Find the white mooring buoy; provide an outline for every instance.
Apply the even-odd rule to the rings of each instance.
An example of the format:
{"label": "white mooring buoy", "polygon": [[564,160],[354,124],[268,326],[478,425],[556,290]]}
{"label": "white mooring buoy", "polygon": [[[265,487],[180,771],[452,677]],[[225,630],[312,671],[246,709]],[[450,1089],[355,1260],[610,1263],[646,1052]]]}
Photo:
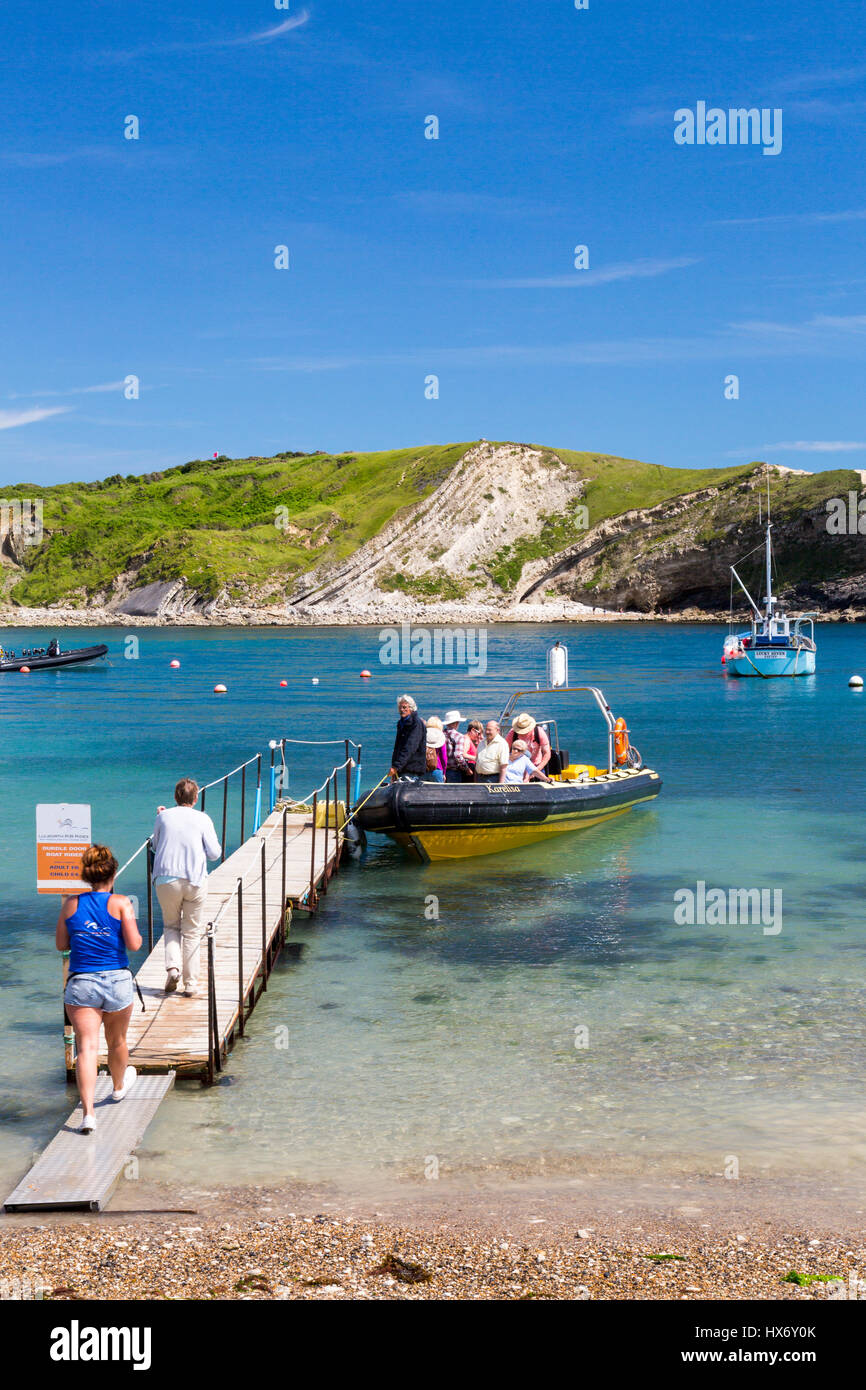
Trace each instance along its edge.
{"label": "white mooring buoy", "polygon": [[850,688],[862,689],[864,684],[862,676],[856,675],[852,675],[849,679],[848,684]]}

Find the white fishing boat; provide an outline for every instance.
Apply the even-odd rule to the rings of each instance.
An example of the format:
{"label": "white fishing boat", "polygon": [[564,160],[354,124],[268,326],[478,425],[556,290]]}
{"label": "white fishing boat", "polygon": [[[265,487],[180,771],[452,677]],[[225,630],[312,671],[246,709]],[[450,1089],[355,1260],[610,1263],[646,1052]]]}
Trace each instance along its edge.
{"label": "white fishing boat", "polygon": [[[722,661],[728,675],[736,677],[753,676],[767,678],[815,674],[817,645],[814,636],[815,612],[789,616],[772,589],[772,571],[773,567],[769,485],[768,477],[767,516],[764,542],[766,587],[763,611],[757,604],[734,566],[730,567],[732,578],[736,580],[748,600],[751,611],[751,627],[749,631],[730,631],[724,642]],[[733,585],[732,581],[731,624],[733,629]]]}

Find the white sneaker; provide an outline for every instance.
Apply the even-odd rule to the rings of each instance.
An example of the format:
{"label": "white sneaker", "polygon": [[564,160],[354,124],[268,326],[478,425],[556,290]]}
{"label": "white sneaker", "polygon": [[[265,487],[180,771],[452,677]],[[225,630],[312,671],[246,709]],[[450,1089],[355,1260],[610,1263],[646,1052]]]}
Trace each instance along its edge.
{"label": "white sneaker", "polygon": [[113,1101],[120,1101],[127,1095],[133,1086],[137,1078],[137,1071],[134,1066],[128,1065],[125,1070],[122,1087],[113,1091]]}
{"label": "white sneaker", "polygon": [[186,997],[193,997],[197,996],[199,992],[199,988],[197,984],[186,985],[184,991]]}
{"label": "white sneaker", "polygon": [[96,1128],[96,1122],[94,1114],[86,1115],[85,1116],[79,1130],[80,1133],[85,1134],[89,1134],[94,1132]]}
{"label": "white sneaker", "polygon": [[180,973],[177,969],[173,968],[168,970],[165,985],[165,994],[174,993],[178,987]]}

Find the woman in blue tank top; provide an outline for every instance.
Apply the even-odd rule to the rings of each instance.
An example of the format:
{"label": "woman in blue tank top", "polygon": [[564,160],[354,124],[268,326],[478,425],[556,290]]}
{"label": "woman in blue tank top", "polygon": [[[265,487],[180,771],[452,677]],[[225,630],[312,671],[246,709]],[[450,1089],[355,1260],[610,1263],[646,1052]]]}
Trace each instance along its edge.
{"label": "woman in blue tank top", "polygon": [[64,900],[56,928],[56,948],[69,952],[69,969],[64,996],[66,1010],[75,1032],[76,1050],[76,1074],[84,1116],[81,1131],[88,1134],[95,1130],[94,1102],[100,1027],[104,1027],[110,1073],[114,1083],[113,1100],[120,1101],[132,1088],[137,1075],[129,1060],[126,1036],[133,1003],[133,979],[126,952],[140,949],[142,942],[130,899],[112,891],[118,866],[110,848],[96,845],[84,851],[81,876],[92,890]]}

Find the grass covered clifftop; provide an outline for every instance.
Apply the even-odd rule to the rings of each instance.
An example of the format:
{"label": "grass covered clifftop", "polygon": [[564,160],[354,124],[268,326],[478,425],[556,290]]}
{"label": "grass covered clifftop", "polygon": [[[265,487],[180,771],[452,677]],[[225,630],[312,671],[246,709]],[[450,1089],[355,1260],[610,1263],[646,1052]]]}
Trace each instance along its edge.
{"label": "grass covered clifftop", "polygon": [[342,559],[373,535],[401,509],[432,493],[467,448],[464,444],[365,454],[282,454],[269,458],[198,460],[158,473],[38,488],[32,484],[4,489],[5,498],[43,498],[44,542],[17,552],[21,567],[7,576],[4,597],[26,607],[79,599],[82,603],[110,593],[120,575],[132,573],[136,587],[163,580],[182,579],[191,590],[211,599],[224,589],[240,598],[248,587],[284,593],[297,575],[327,561]]}
{"label": "grass covered clifftop", "polygon": [[[23,544],[0,534],[0,600],[12,606],[119,610],[127,602],[156,602],[160,614],[284,608],[289,598],[298,613],[364,609],[372,600],[423,605],[449,600],[499,608],[562,598],[618,611],[675,612],[692,606],[709,612],[727,606],[729,565],[761,541],[757,516],[763,471],[754,463],[719,469],[677,469],[597,453],[482,441],[369,453],[284,453],[268,458],[197,460],[156,473],[40,488],[31,483],[3,490],[4,500],[42,498],[44,535],[39,545]],[[784,583],[821,585],[813,599],[840,608],[866,597],[866,537],[827,535],[826,499],[861,489],[860,475],[846,469],[808,475],[772,468],[771,473],[777,564]],[[168,598],[152,597],[151,586],[174,586]]]}

